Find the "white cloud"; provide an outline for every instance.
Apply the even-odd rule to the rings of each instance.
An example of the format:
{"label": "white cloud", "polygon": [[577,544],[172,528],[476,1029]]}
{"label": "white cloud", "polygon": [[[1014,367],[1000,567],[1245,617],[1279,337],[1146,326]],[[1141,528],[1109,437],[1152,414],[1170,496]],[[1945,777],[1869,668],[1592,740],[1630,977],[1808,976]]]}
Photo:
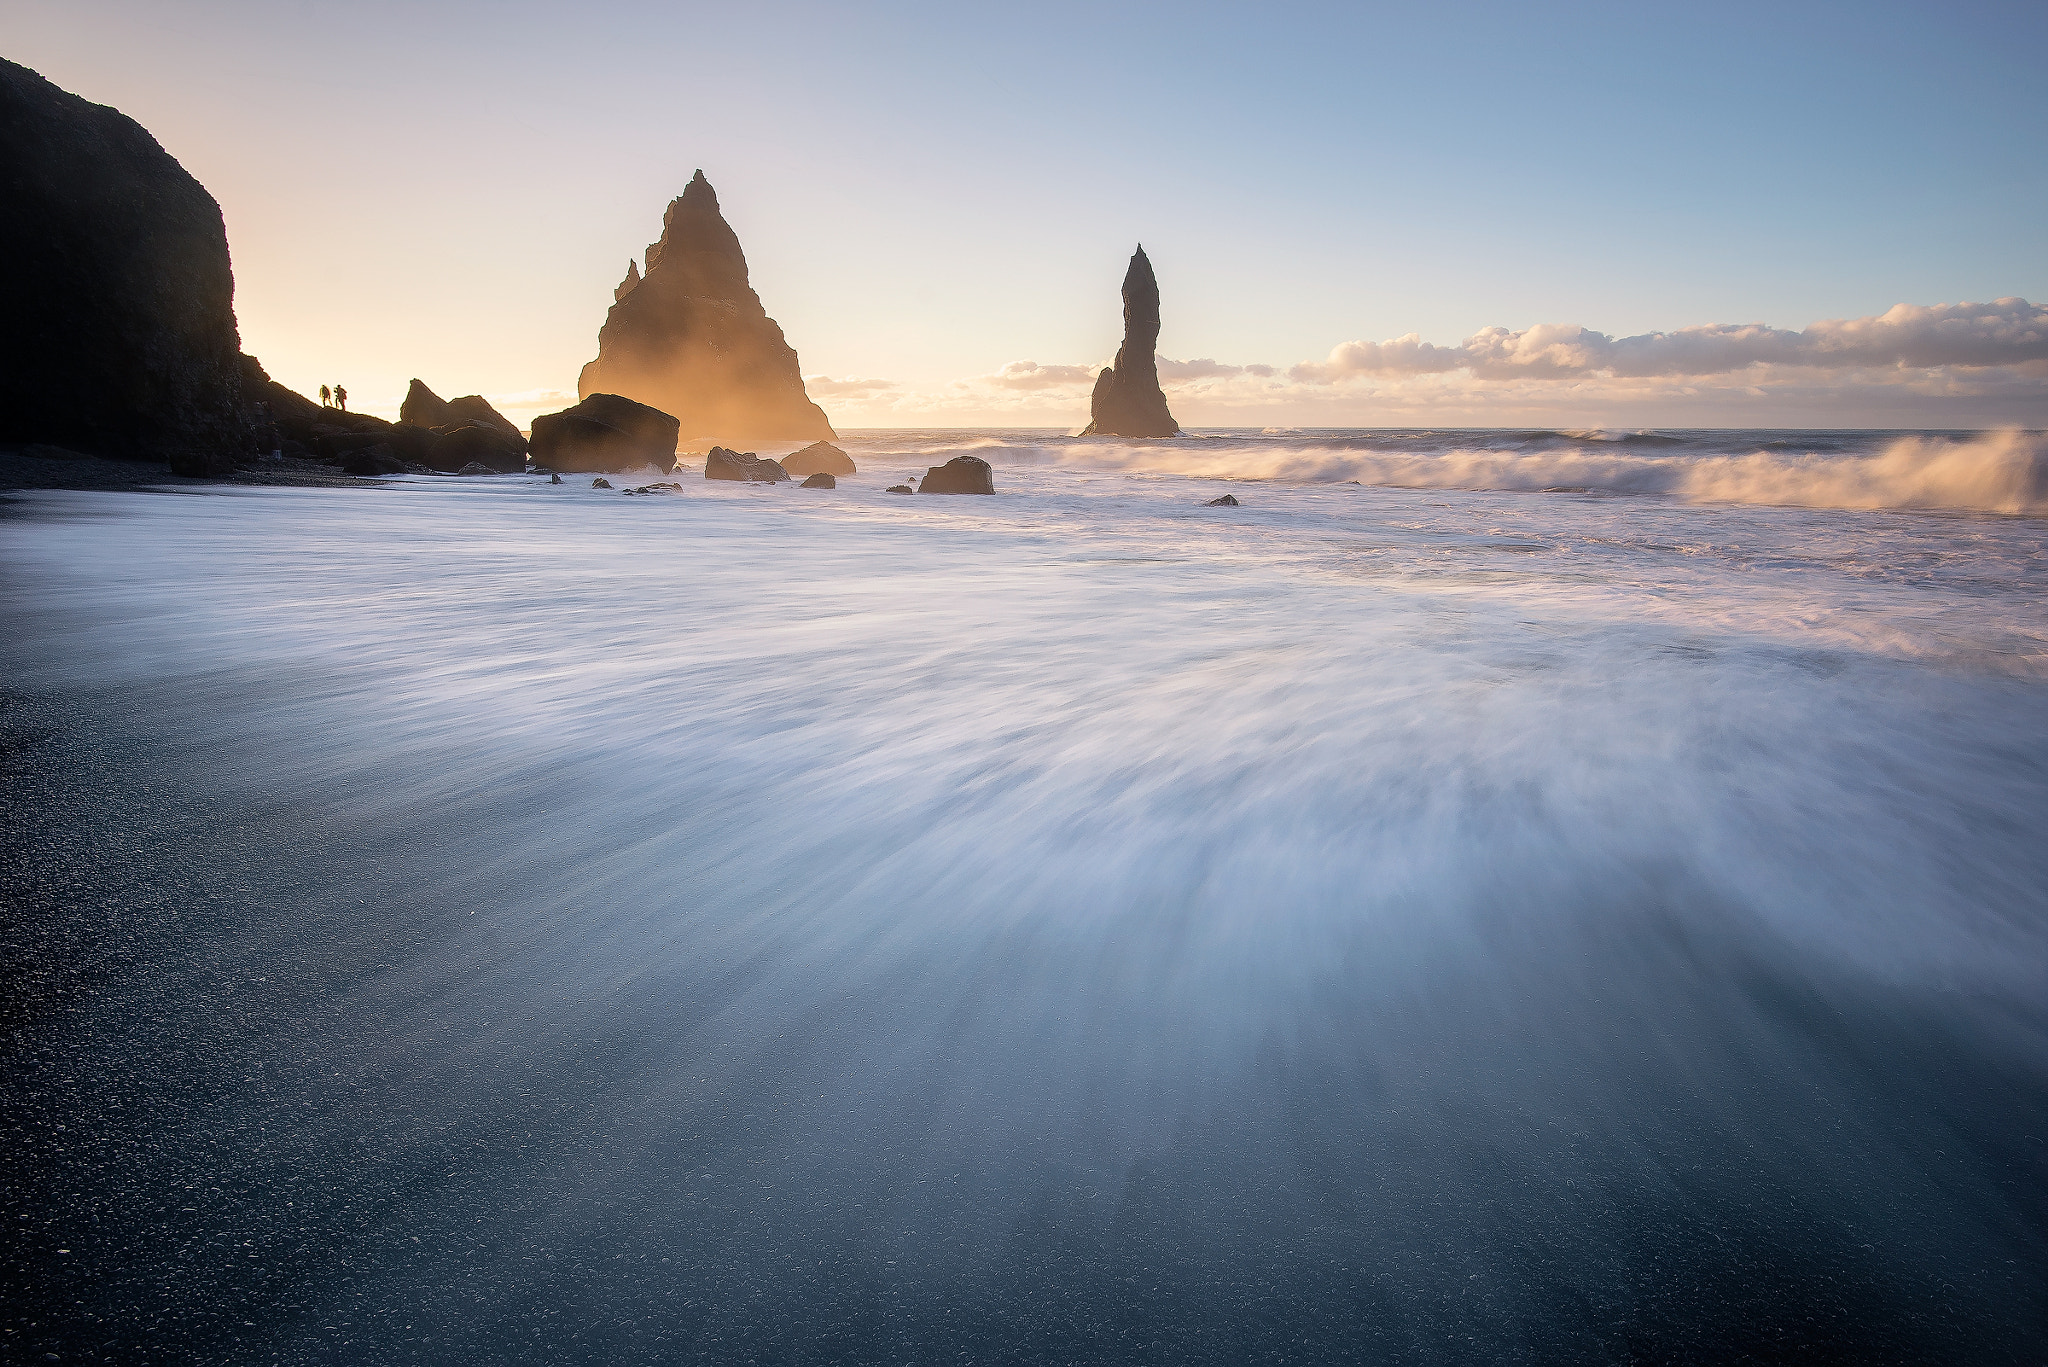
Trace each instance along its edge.
{"label": "white cloud", "polygon": [[1099,373],[1098,368],[1082,365],[1040,365],[1037,361],[1024,360],[1008,363],[993,375],[974,378],[1003,388],[1032,390],[1076,386],[1092,386]]}
{"label": "white cloud", "polygon": [[1898,305],[1882,315],[1848,320],[1825,320],[1796,332],[1755,324],[1713,324],[1618,339],[1574,324],[1542,324],[1520,331],[1487,327],[1456,347],[1437,347],[1412,334],[1386,342],[1351,341],[1335,347],[1324,361],[1298,364],[1288,373],[1303,384],[1328,384],[1358,376],[1438,374],[1462,369],[1487,380],[1605,375],[1626,378],[1712,376],[1760,367],[1785,366],[1838,370],[1895,367],[1913,369],[2002,367],[2048,360],[2048,307],[2010,296],[1986,304]]}

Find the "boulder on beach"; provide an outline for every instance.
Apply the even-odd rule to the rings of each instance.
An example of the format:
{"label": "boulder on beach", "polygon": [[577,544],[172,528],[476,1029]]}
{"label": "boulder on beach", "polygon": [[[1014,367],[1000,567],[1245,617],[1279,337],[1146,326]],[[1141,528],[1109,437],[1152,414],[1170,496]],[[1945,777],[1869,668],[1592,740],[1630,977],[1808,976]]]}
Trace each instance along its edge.
{"label": "boulder on beach", "polygon": [[630,396],[678,416],[686,438],[732,444],[833,438],[834,433],[823,412],[807,398],[796,354],[753,290],[742,246],[722,215],[717,194],[699,170],[665,213],[661,238],[647,249],[644,276],[629,268],[598,336],[598,356],[580,373],[578,394],[605,392]]}
{"label": "boulder on beach", "polygon": [[840,449],[828,442],[819,441],[781,458],[779,462],[792,477],[802,478],[821,473],[836,476],[857,474],[855,463]]}
{"label": "boulder on beach", "polygon": [[831,473],[819,472],[810,475],[803,480],[800,487],[804,488],[827,489],[836,489],[836,477]]}
{"label": "boulder on beach", "polygon": [[68,93],[25,67],[0,59],[0,329],[0,441],[55,444],[95,455],[167,462],[180,474],[217,474],[256,454],[256,420],[245,406],[240,340],[233,306],[233,278],[223,217],[216,201],[143,127],[116,110]]}
{"label": "boulder on beach", "polygon": [[404,473],[408,466],[387,444],[374,443],[367,446],[352,449],[340,457],[339,463],[344,473],[368,477]]}
{"label": "boulder on beach", "polygon": [[1160,327],[1160,296],[1150,261],[1139,244],[1129,264],[1122,288],[1126,332],[1113,364],[1099,373],[1091,398],[1091,420],[1081,435],[1106,435],[1139,438],[1159,438],[1179,435],[1180,427],[1169,411],[1157,374],[1156,348]]}
{"label": "boulder on beach", "polygon": [[413,378],[400,408],[400,421],[430,429],[448,425],[452,422],[447,404],[418,378]]}
{"label": "boulder on beach", "polygon": [[1234,507],[1239,506],[1239,502],[1234,495],[1227,493],[1217,498],[1209,501],[1203,506],[1212,507]]}
{"label": "boulder on beach", "polygon": [[414,377],[400,409],[400,423],[431,431],[439,435],[464,427],[478,427],[499,437],[499,446],[515,448],[522,461],[529,448],[528,440],[515,425],[501,415],[481,395],[470,395],[444,401],[420,380]]}
{"label": "boulder on beach", "polygon": [[721,447],[713,447],[706,455],[705,478],[711,480],[768,483],[779,483],[789,479],[789,474],[779,462],[750,453],[737,452]]}
{"label": "boulder on beach", "polygon": [[453,472],[459,476],[474,476],[497,475],[505,472],[480,462],[472,462]]}
{"label": "boulder on beach", "polygon": [[531,450],[536,463],[570,473],[612,472],[650,466],[665,474],[674,469],[679,425],[674,417],[639,402],[614,394],[591,394],[570,409],[533,420]]}
{"label": "boulder on beach", "polygon": [[610,489],[614,487],[605,478],[600,477],[592,479],[591,489]]}
{"label": "boulder on beach", "polygon": [[435,470],[457,472],[472,464],[483,465],[495,473],[523,473],[526,464],[525,441],[516,437],[508,438],[502,432],[476,424],[445,427],[436,434],[426,457],[419,462]]}
{"label": "boulder on beach", "polygon": [[924,494],[994,494],[992,469],[987,461],[978,457],[963,455],[949,460],[944,466],[929,467],[917,491]]}
{"label": "boulder on beach", "polygon": [[447,401],[447,409],[453,422],[480,426],[496,432],[518,444],[522,455],[528,451],[528,440],[516,425],[499,413],[481,395],[465,395]]}
{"label": "boulder on beach", "polygon": [[911,494],[915,491],[908,484],[898,484],[887,487],[886,492],[893,494]]}

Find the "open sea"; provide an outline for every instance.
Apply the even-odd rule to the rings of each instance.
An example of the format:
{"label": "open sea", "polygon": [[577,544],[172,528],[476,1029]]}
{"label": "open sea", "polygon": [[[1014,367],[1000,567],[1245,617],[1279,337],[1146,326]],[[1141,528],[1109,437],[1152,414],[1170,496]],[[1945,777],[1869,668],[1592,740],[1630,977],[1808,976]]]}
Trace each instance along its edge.
{"label": "open sea", "polygon": [[[0,506],[0,1052],[0,1362],[172,1363],[2038,1363],[2048,1358],[2048,437],[1846,432],[1208,432],[1151,444],[994,431],[849,433],[861,472],[832,491],[705,482],[640,498],[537,477],[387,479],[381,487],[22,493]],[[998,497],[900,497],[884,487],[962,452],[993,462]]]}

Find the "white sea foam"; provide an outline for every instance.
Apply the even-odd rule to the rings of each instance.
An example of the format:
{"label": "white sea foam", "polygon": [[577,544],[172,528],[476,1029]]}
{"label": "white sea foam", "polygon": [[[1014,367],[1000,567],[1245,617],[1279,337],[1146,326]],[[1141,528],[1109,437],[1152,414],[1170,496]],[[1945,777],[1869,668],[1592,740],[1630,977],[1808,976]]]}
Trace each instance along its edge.
{"label": "white sea foam", "polygon": [[[1898,435],[1871,452],[1778,450],[1716,451],[1706,442],[1667,444],[1693,448],[1668,452],[1656,434],[1588,432],[1543,434],[1530,446],[1487,449],[1416,440],[1391,451],[1327,445],[1308,435],[1284,444],[1200,441],[1129,443],[1111,440],[1076,443],[1046,455],[1064,464],[1206,477],[1320,483],[1351,481],[1384,487],[1538,491],[1563,487],[1637,494],[1663,494],[1692,500],[1855,509],[1926,508],[2048,516],[2048,435],[2011,430],[1960,438]],[[1634,442],[1652,446],[1651,452],[1629,449]]]}
{"label": "white sea foam", "polygon": [[[378,859],[351,867],[349,897],[421,919],[417,950],[277,1042],[333,1089],[372,1098],[399,1138],[512,1133],[517,1166],[472,1182],[465,1160],[420,1159],[419,1207],[507,1221],[502,1193],[527,1192],[524,1218],[564,1263],[610,1267],[615,1245],[647,1260],[593,1295],[610,1323],[693,1297],[724,1333],[756,1332],[759,1305],[817,1307],[840,1277],[1031,1333],[1025,1271],[1081,1298],[1128,1254],[1234,1324],[1326,1273],[1268,1271],[1309,1247],[1408,1341],[1486,1345],[1499,1359],[1669,1262],[1719,1273],[1723,1233],[1835,1276],[1864,1256],[1891,1270],[1938,1246],[1945,1266],[2003,1269],[2019,1197],[1991,1152],[2038,1090],[2048,995],[2048,567],[2032,518],[1830,510],[1724,501],[1944,501],[2024,512],[2038,439],[1646,454],[1562,434],[1236,437],[1150,447],[1037,434],[864,434],[847,442],[864,473],[828,493],[684,479],[659,499],[514,479],[394,481],[378,491],[246,490],[210,496],[44,494],[0,527],[19,687],[113,689],[142,724],[176,730],[213,784],[251,809],[281,793]],[[1001,496],[904,498],[882,492],[906,468],[993,452]],[[369,1101],[320,1130],[307,1107],[266,1116],[306,1151],[354,1154]],[[397,1265],[380,1279],[309,1293],[396,1298],[456,1275]],[[320,956],[284,910],[230,954]],[[529,1132],[529,1098],[549,1099],[567,1128],[550,1142]],[[1675,497],[1525,496],[1557,484]],[[493,1288],[540,1275],[512,1255],[492,1263]]]}

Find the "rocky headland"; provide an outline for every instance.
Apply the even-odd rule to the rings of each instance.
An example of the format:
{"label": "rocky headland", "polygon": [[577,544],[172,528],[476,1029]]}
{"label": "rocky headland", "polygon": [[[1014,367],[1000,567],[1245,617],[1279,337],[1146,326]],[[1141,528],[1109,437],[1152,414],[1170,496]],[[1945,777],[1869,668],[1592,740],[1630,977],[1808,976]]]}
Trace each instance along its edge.
{"label": "rocky headland", "polygon": [[256,454],[254,424],[244,399],[241,348],[233,304],[234,285],[224,221],[218,203],[144,128],[116,110],[66,92],[24,67],[0,59],[0,320],[0,443],[51,445],[93,457],[166,462],[181,475],[217,474]]}
{"label": "rocky headland", "polygon": [[1132,257],[1122,287],[1126,331],[1113,365],[1100,372],[1091,397],[1091,421],[1081,434],[1144,438],[1177,436],[1181,428],[1171,414],[1158,379],[1156,349],[1160,328],[1160,295],[1152,267],[1140,243]]}
{"label": "rocky headland", "polygon": [[582,369],[579,396],[602,392],[627,396],[676,416],[686,441],[724,444],[834,438],[825,414],[806,396],[796,354],[753,290],[740,241],[722,216],[716,192],[699,170],[666,212],[660,239],[647,249],[644,275],[630,263],[598,338],[598,357]]}

